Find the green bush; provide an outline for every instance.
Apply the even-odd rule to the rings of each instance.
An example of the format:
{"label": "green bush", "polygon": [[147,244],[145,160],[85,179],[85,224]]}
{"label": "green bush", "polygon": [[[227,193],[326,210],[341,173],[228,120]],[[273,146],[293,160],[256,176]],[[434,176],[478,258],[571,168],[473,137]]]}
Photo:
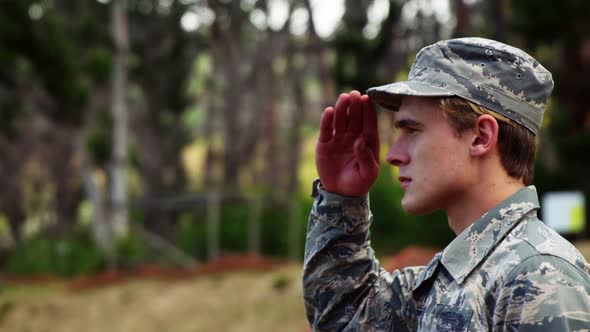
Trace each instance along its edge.
{"label": "green bush", "polygon": [[67,277],[73,276],[94,271],[104,266],[106,260],[104,256],[100,251],[87,236],[77,236],[69,238],[54,238],[42,233],[41,233],[23,242],[8,258],[6,264],[6,271],[12,273],[20,275],[43,274],[55,274]]}
{"label": "green bush", "polygon": [[119,268],[132,268],[145,261],[166,261],[159,253],[150,250],[133,234],[122,240],[117,244],[115,256],[109,259],[107,254],[97,247],[88,231],[84,229],[75,232],[67,237],[61,237],[51,236],[42,232],[26,240],[8,256],[4,266],[6,272],[19,275],[49,274],[70,277],[95,272],[105,268],[110,264],[115,264]]}
{"label": "green bush", "polygon": [[179,248],[187,254],[192,256],[200,260],[203,260],[207,258],[207,227],[206,218],[202,216],[193,216],[191,213],[181,214],[177,229],[176,244]]}
{"label": "green bush", "polygon": [[[283,204],[276,201],[269,195],[264,201],[260,213],[260,249],[262,254],[270,256],[287,257],[289,250],[289,236],[288,232],[289,226],[288,208]],[[252,205],[248,201],[243,203],[221,206],[220,216],[219,243],[221,253],[248,252],[249,224],[252,219]],[[203,260],[208,259],[208,228],[206,211],[201,211],[197,214],[186,213],[179,216],[176,238],[176,245],[186,253]],[[305,239],[305,233],[309,211],[312,200],[307,198],[296,196],[300,223],[298,224],[302,252]]]}
{"label": "green bush", "polygon": [[117,262],[117,266],[123,268],[128,268],[133,267],[147,259],[148,257],[155,258],[155,256],[151,256],[147,251],[147,249],[141,241],[135,234],[131,233],[130,235],[123,239],[118,242],[117,247],[116,258]]}

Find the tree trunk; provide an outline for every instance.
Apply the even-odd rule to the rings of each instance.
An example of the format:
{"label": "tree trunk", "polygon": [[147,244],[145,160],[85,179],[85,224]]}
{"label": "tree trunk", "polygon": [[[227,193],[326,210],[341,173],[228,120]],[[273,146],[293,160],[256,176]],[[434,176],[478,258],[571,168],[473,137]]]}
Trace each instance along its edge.
{"label": "tree trunk", "polygon": [[454,38],[465,37],[469,35],[471,30],[470,13],[469,7],[465,4],[464,0],[454,0],[456,21],[456,26],[454,30],[453,36]]}
{"label": "tree trunk", "polygon": [[317,32],[316,26],[313,20],[313,11],[310,0],[305,0],[304,5],[308,12],[309,18],[308,25],[309,23],[309,38],[311,47],[310,48],[313,53],[312,58],[315,58],[315,62],[317,63],[322,90],[322,95],[321,106],[326,107],[332,104],[335,97],[334,84],[328,62],[328,50],[327,43],[321,40]]}
{"label": "tree trunk", "polygon": [[128,232],[127,183],[127,138],[128,134],[127,125],[127,100],[126,102],[127,90],[126,84],[127,78],[126,67],[129,50],[128,31],[127,33],[126,0],[115,0],[112,5],[112,31],[115,48],[114,71],[112,101],[113,123],[113,149],[111,193],[112,207],[112,219],[114,235],[118,238],[126,236]]}
{"label": "tree trunk", "polygon": [[[233,191],[238,189],[239,163],[241,160],[239,145],[241,137],[239,122],[241,103],[241,95],[243,90],[242,77],[240,74],[240,62],[238,46],[234,34],[226,30],[230,28],[235,28],[233,24],[228,27],[223,27],[216,19],[212,27],[212,31],[214,47],[213,51],[217,58],[223,65],[223,72],[226,84],[222,92],[224,99],[223,111],[224,119],[223,183],[226,190]],[[217,15],[221,15],[221,4],[217,1],[210,0],[208,3],[210,7]],[[235,16],[235,12],[230,12],[229,21],[233,23],[239,20]]]}
{"label": "tree trunk", "polygon": [[[203,180],[202,182],[204,190],[211,190],[215,184],[214,171],[216,164],[217,158],[214,144],[212,142],[216,111],[217,104],[214,101],[216,96],[210,95],[207,99],[206,106],[205,104],[206,110],[205,117],[202,128],[202,134],[203,140],[207,143],[205,159],[203,167]],[[214,76],[220,72],[219,68],[220,64],[214,63]],[[210,85],[214,84],[214,80],[210,80]]]}
{"label": "tree trunk", "polygon": [[289,206],[289,222],[288,231],[289,237],[288,241],[289,245],[289,257],[293,259],[298,259],[301,252],[301,244],[300,240],[301,228],[301,223],[299,206],[297,197],[299,178],[299,171],[301,151],[301,129],[305,117],[307,105],[306,106],[303,86],[304,82],[303,77],[303,68],[298,68],[294,62],[290,60],[290,72],[293,83],[293,92],[295,109],[292,113],[291,127],[289,131],[287,152],[288,160],[286,169],[288,178],[287,191]]}
{"label": "tree trunk", "polygon": [[263,120],[264,122],[263,141],[266,148],[265,153],[265,183],[267,188],[278,189],[278,192],[284,192],[281,190],[282,184],[279,177],[280,171],[280,156],[283,155],[279,153],[279,137],[277,131],[277,123],[276,94],[275,87],[276,83],[275,74],[272,69],[272,62],[269,64],[270,68],[264,73],[264,80],[262,81],[264,92],[263,96],[264,110]]}
{"label": "tree trunk", "polygon": [[57,218],[57,231],[61,234],[68,234],[74,226],[76,221],[77,209],[83,196],[83,190],[79,180],[81,175],[79,167],[74,164],[76,135],[75,130],[64,126],[55,125],[55,131],[53,134],[53,142],[51,152],[43,157],[47,161],[50,166],[51,176],[56,187],[56,197],[53,203],[54,205]]}
{"label": "tree trunk", "polygon": [[495,28],[492,37],[494,39],[502,42],[506,42],[506,18],[507,4],[506,0],[494,0],[489,3],[492,7],[490,11],[492,16],[491,19],[492,23]]}
{"label": "tree trunk", "polygon": [[105,213],[105,205],[103,199],[103,191],[97,184],[94,178],[93,169],[88,165],[84,165],[84,184],[86,195],[92,206],[93,215],[92,216],[92,231],[94,240],[97,245],[113,262],[115,246],[112,240],[111,231]]}
{"label": "tree trunk", "polygon": [[241,158],[239,146],[242,132],[240,128],[239,122],[241,103],[242,86],[239,73],[239,62],[234,59],[230,56],[227,63],[226,76],[228,80],[228,85],[225,92],[227,96],[224,115],[225,130],[224,141],[224,161],[223,165],[224,169],[224,187],[231,192],[238,190],[238,182],[240,163]]}

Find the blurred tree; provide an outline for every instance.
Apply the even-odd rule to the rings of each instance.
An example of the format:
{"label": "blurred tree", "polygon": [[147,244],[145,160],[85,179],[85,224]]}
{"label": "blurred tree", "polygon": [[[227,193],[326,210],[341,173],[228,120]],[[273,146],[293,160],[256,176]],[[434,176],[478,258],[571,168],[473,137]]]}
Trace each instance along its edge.
{"label": "blurred tree", "polygon": [[408,51],[401,32],[401,14],[405,1],[395,0],[390,0],[388,13],[383,21],[375,38],[371,40],[362,34],[368,22],[367,11],[373,1],[365,0],[363,1],[346,1],[346,9],[341,23],[331,43],[335,53],[336,58],[333,69],[338,91],[344,91],[352,88],[363,92],[370,87],[391,82],[398,72],[405,64]]}
{"label": "blurred tree", "polygon": [[[138,157],[134,165],[140,172],[144,190],[143,195],[145,199],[151,200],[180,193],[188,190],[186,179],[181,157],[182,148],[190,141],[190,134],[183,120],[183,115],[190,101],[187,92],[187,86],[193,72],[194,59],[199,55],[205,36],[184,30],[181,25],[182,16],[191,10],[192,2],[180,1],[144,1],[142,2],[129,2],[128,7],[129,42],[130,48],[129,66],[130,74],[128,95],[132,95],[130,129],[135,136],[134,146]],[[143,217],[145,225],[167,236],[172,236],[175,216],[152,205],[144,205]]]}
{"label": "blurred tree", "polygon": [[540,155],[537,170],[536,182],[541,192],[552,190],[583,190],[586,196],[590,198],[590,180],[587,175],[588,167],[590,163],[590,112],[590,94],[586,93],[590,85],[590,22],[587,17],[590,12],[590,1],[567,0],[556,2],[545,0],[538,1],[520,0],[511,0],[510,26],[526,49],[534,53],[539,60],[552,72],[555,83],[555,87],[545,119],[545,133],[548,137],[541,136]]}
{"label": "blurred tree", "polygon": [[[587,17],[590,10],[590,3],[585,1],[567,0],[557,3],[545,0],[540,1],[512,0],[512,8],[511,23],[514,30],[523,35],[523,40],[527,48],[534,50],[544,47],[550,47],[554,55],[549,61],[556,82],[555,93],[566,107],[570,108],[573,116],[569,120],[569,129],[572,134],[576,134],[588,129],[590,125],[589,101],[590,97],[585,91],[590,84],[590,22]],[[569,18],[565,21],[561,18]]]}
{"label": "blurred tree", "polygon": [[[285,54],[289,40],[289,19],[293,10],[293,1],[288,1],[287,18],[280,26],[272,28],[269,23],[269,3],[258,0],[252,8],[242,9],[239,2],[228,2],[211,0],[207,2],[217,18],[211,28],[214,65],[219,67],[215,72],[223,75],[223,84],[218,92],[225,96],[221,108],[223,116],[223,175],[222,182],[225,189],[231,192],[239,189],[239,178],[240,170],[247,169],[255,156],[257,147],[265,150],[264,163],[264,176],[262,185],[270,186],[279,183],[278,176],[280,169],[279,142],[277,101],[282,91],[277,90],[277,68]],[[264,18],[263,27],[257,28],[249,19],[249,15],[255,11]]]}
{"label": "blurred tree", "polygon": [[488,2],[492,8],[489,10],[490,16],[490,22],[489,24],[495,26],[494,32],[490,38],[503,42],[507,42],[507,23],[506,16],[508,9],[509,0],[494,0]]}
{"label": "blurred tree", "polygon": [[345,3],[345,11],[340,25],[331,44],[334,48],[336,59],[334,66],[334,74],[336,79],[338,91],[346,91],[353,88],[363,92],[374,83],[374,72],[366,68],[372,66],[371,62],[367,60],[372,48],[372,43],[363,36],[362,32],[368,22],[367,12],[372,0],[362,0],[360,1],[348,0]]}
{"label": "blurred tree", "polygon": [[336,94],[332,75],[330,69],[328,55],[329,57],[329,44],[318,36],[316,24],[313,19],[314,15],[310,0],[304,0],[303,4],[308,14],[308,45],[307,47],[309,50],[305,59],[306,63],[313,64],[312,68],[316,68],[317,73],[321,86],[321,105],[327,107],[333,103],[333,99]]}
{"label": "blurred tree", "polygon": [[456,23],[453,34],[453,38],[467,37],[471,36],[472,32],[471,21],[471,10],[469,5],[463,0],[453,0],[451,4],[454,10],[455,15]]}
{"label": "blurred tree", "polygon": [[[6,93],[1,95],[2,114],[10,121],[3,122],[0,150],[7,154],[7,160],[18,160],[21,165],[28,159],[36,158],[37,154],[13,157],[9,153],[21,154],[23,150],[8,148],[23,144],[26,136],[35,136],[50,147],[39,145],[39,148],[48,149],[50,153],[43,153],[46,157],[36,161],[46,167],[56,193],[53,199],[58,229],[66,230],[72,227],[81,197],[80,173],[76,161],[77,144],[80,134],[79,129],[83,123],[84,111],[88,105],[91,84],[101,81],[100,73],[92,70],[100,48],[107,44],[105,36],[96,28],[100,21],[102,6],[94,1],[79,2],[73,4],[27,1],[10,1],[1,3],[0,18],[0,42],[3,46],[0,57],[4,65],[1,70]],[[24,200],[18,186],[23,177],[20,167],[12,168],[2,168],[2,176],[10,179],[6,183],[18,183],[1,191],[4,210],[18,234],[17,224],[23,222],[14,218],[22,218],[19,205]],[[22,124],[35,119],[47,122],[48,129],[39,131]]]}
{"label": "blurred tree", "polygon": [[113,232],[116,238],[123,238],[127,236],[129,231],[128,218],[128,205],[127,179],[128,166],[128,108],[127,97],[128,93],[127,86],[127,64],[130,51],[126,10],[126,0],[114,0],[112,5],[111,26],[115,50],[114,59],[114,67],[112,89],[112,104],[111,109],[113,116],[113,150],[111,172],[112,176],[111,189],[112,204],[111,215]]}

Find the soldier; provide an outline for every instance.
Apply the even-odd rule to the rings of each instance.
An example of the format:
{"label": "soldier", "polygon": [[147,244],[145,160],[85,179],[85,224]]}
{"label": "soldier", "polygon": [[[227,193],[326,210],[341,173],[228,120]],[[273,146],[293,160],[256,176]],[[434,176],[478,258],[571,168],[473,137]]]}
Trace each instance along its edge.
{"label": "soldier", "polygon": [[[590,266],[573,245],[538,220],[539,201],[532,180],[536,136],[541,126],[543,112],[553,87],[552,75],[533,58],[521,50],[495,41],[479,38],[463,38],[439,42],[424,48],[417,54],[407,81],[371,88],[363,95],[356,91],[340,95],[335,105],[324,110],[316,152],[316,164],[320,179],[314,183],[313,192],[315,199],[309,219],[304,265],[303,286],[307,316],[314,331],[590,331]],[[400,134],[386,156],[387,163],[399,167],[399,180],[404,191],[402,207],[411,214],[422,214],[441,209],[447,213],[449,226],[458,236],[426,266],[406,268],[389,273],[381,268],[370,245],[369,228],[372,219],[367,193],[379,174],[379,142],[376,116],[372,101],[396,112],[395,125]]]}

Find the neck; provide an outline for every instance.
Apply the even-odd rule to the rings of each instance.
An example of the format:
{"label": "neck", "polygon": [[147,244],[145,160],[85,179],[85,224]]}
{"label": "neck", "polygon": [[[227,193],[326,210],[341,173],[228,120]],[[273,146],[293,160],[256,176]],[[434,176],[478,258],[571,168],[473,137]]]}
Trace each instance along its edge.
{"label": "neck", "polygon": [[484,181],[478,181],[465,192],[459,195],[458,199],[454,200],[452,205],[445,208],[448,218],[449,225],[456,235],[458,235],[475,222],[485,213],[524,187],[522,181],[506,176],[501,176],[497,177],[487,175]]}

